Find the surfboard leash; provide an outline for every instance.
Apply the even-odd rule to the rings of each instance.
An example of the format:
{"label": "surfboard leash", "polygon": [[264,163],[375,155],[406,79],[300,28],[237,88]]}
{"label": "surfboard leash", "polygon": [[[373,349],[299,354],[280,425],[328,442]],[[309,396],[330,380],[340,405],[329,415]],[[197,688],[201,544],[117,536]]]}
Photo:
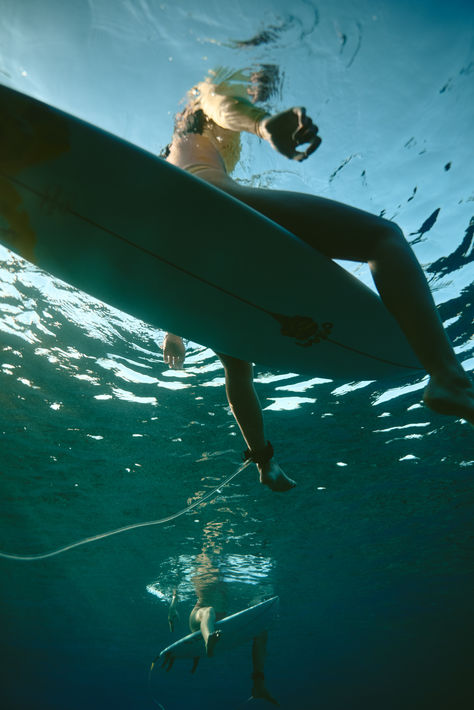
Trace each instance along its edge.
{"label": "surfboard leash", "polygon": [[213,497],[221,489],[226,486],[249,466],[252,461],[246,460],[241,466],[208,493],[200,497],[198,500],[181,510],[164,518],[132,524],[116,529],[85,538],[49,552],[26,555],[0,551],[0,558],[22,561],[32,561],[41,560],[53,557],[80,546],[84,545],[138,528],[155,526],[167,523],[180,517],[192,510]]}
{"label": "surfboard leash", "polygon": [[160,703],[156,699],[153,695],[151,688],[151,679],[153,670],[155,666],[156,661],[158,660],[159,656],[157,656],[152,663],[149,670],[148,675],[148,693],[150,698],[155,705],[161,710],[165,710],[164,706]]}

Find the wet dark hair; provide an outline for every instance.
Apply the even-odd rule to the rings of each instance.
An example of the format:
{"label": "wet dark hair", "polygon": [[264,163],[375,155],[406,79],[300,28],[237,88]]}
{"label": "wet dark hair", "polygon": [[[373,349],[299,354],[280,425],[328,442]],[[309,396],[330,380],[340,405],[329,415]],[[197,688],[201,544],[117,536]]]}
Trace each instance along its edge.
{"label": "wet dark hair", "polygon": [[169,156],[171,147],[171,144],[167,144],[158,154],[158,157],[165,159]]}
{"label": "wet dark hair", "polygon": [[209,120],[202,109],[193,109],[192,106],[188,106],[180,113],[176,114],[174,122],[174,132],[180,134],[185,135],[191,133],[196,133],[202,135],[205,125]]}
{"label": "wet dark hair", "polygon": [[[202,135],[204,128],[211,120],[207,117],[202,109],[195,109],[189,105],[181,112],[176,114],[174,118],[174,133],[183,136],[192,133]],[[163,158],[167,158],[170,152],[170,143],[159,153],[159,157]]]}

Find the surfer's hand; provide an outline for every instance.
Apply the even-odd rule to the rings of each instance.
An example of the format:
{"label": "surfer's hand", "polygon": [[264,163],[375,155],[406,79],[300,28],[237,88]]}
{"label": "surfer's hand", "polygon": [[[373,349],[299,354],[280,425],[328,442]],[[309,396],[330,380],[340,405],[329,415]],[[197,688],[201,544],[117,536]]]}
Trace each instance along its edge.
{"label": "surfer's hand", "polygon": [[180,620],[179,614],[176,608],[178,602],[177,589],[173,590],[172,600],[169,607],[168,614],[168,620],[170,631],[173,632],[174,630],[175,622]]}
{"label": "surfer's hand", "polygon": [[182,338],[171,333],[167,333],[163,343],[163,359],[165,363],[169,365],[171,369],[181,369],[185,359],[185,346]]}
{"label": "surfer's hand", "polygon": [[[258,127],[258,135],[269,142],[273,148],[288,158],[298,161],[303,161],[313,153],[321,143],[321,139],[318,135],[318,128],[306,114],[305,107],[293,107],[281,113],[262,119]],[[297,151],[296,148],[304,144],[309,144],[304,151]]]}
{"label": "surfer's hand", "polygon": [[180,619],[179,614],[176,609],[172,606],[171,605],[168,614],[168,620],[170,631],[173,633],[176,622],[179,622]]}

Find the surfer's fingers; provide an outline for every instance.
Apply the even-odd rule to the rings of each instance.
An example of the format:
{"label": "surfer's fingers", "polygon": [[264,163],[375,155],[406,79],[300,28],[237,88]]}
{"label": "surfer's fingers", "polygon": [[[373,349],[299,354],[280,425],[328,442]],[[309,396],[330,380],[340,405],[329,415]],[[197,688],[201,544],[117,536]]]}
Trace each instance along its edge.
{"label": "surfer's fingers", "polygon": [[300,162],[304,160],[314,153],[321,143],[322,141],[319,136],[315,136],[313,140],[312,140],[307,148],[303,151],[296,151],[294,159]]}
{"label": "surfer's fingers", "polygon": [[314,124],[309,118],[300,129],[294,133],[294,139],[296,143],[303,143],[308,142],[313,139],[318,135],[319,131],[318,126]]}
{"label": "surfer's fingers", "polygon": [[294,107],[292,110],[295,115],[296,115],[298,123],[296,128],[292,135],[292,139],[296,139],[299,132],[307,125],[308,119],[306,115],[306,111],[305,107]]}
{"label": "surfer's fingers", "polygon": [[303,151],[294,150],[293,159],[299,161],[305,160],[308,157],[318,148],[321,143],[321,139],[318,134],[318,126],[314,124],[310,118],[306,116],[305,110],[301,107],[300,112],[300,121],[298,129],[294,132],[293,139],[297,147],[308,142],[309,146]]}
{"label": "surfer's fingers", "polygon": [[305,135],[311,132],[317,134],[319,129],[313,122],[311,118],[306,114],[306,109],[303,107],[296,107],[294,110],[297,116],[298,120],[298,124],[296,129],[293,133],[292,138],[297,142],[306,142]]}

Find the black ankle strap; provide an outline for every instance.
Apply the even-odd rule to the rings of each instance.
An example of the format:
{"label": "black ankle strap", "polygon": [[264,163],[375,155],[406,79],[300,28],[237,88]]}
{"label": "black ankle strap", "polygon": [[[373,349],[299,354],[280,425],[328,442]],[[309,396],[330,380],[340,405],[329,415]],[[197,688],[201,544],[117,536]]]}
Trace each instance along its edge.
{"label": "black ankle strap", "polygon": [[266,447],[256,452],[253,452],[249,449],[246,450],[243,455],[244,461],[250,460],[255,463],[262,465],[270,461],[274,454],[274,451],[271,443],[267,441]]}

